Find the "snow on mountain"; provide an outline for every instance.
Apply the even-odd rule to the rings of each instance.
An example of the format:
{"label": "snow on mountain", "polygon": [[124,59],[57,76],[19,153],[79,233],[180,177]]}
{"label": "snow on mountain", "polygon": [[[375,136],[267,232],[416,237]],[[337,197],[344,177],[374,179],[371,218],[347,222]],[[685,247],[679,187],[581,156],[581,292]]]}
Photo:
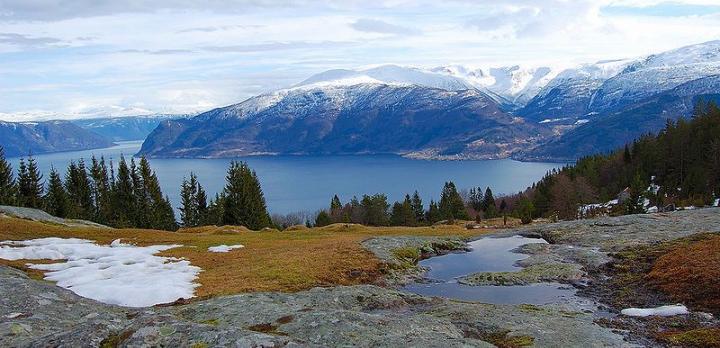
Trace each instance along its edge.
{"label": "snow on mountain", "polygon": [[676,87],[690,81],[709,76],[720,74],[720,40],[685,47],[650,56],[636,61],[628,65],[616,75],[605,81],[593,98],[590,108],[601,110],[617,108],[627,104]]}
{"label": "snow on mountain", "polygon": [[333,86],[364,83],[376,83],[410,85],[415,85],[454,91],[472,89],[475,87],[463,79],[418,68],[410,67],[403,67],[395,65],[385,65],[361,70],[348,70],[340,69],[327,71],[313,76],[309,78],[294,87],[331,85]]}
{"label": "snow on mountain", "polygon": [[434,68],[432,71],[461,78],[467,81],[475,87],[485,89],[515,104],[524,105],[531,99],[557,75],[563,69],[548,67],[522,67],[517,65],[505,67],[471,68],[459,65],[452,65]]}

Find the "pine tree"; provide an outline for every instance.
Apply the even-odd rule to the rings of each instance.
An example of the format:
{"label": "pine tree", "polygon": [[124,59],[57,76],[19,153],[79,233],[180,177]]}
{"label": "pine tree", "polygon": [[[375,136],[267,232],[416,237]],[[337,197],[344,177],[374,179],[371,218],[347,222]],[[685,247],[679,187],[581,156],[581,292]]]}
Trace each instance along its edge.
{"label": "pine tree", "polygon": [[131,215],[133,226],[137,228],[150,228],[150,216],[151,212],[150,201],[147,188],[143,182],[142,176],[139,172],[136,164],[134,158],[131,158],[130,165],[130,176],[132,184],[132,189],[134,201],[134,209]]}
{"label": "pine tree", "polygon": [[193,173],[190,173],[190,180],[183,179],[180,196],[181,198],[181,207],[179,207],[181,223],[184,227],[194,227],[199,225],[198,198],[198,185],[196,177]]}
{"label": "pine tree", "polygon": [[484,214],[485,218],[492,218],[497,217],[497,210],[492,190],[487,186],[484,196],[483,203]]}
{"label": "pine tree", "polygon": [[456,219],[465,220],[469,219],[463,200],[456,188],[455,184],[452,182],[446,182],[442,191],[439,206],[440,212],[443,219],[452,221]]}
{"label": "pine tree", "polygon": [[376,194],[371,196],[367,195],[364,195],[361,201],[361,205],[363,214],[362,219],[362,223],[369,226],[387,226],[389,223],[389,219],[388,212],[389,206],[386,195],[382,194]]}
{"label": "pine tree", "polygon": [[44,198],[44,208],[47,213],[61,218],[65,218],[68,216],[69,208],[69,201],[61,178],[58,172],[52,167],[49,177],[47,193]]}
{"label": "pine tree", "polygon": [[145,157],[141,157],[137,172],[140,180],[141,190],[135,190],[140,192],[137,197],[140,207],[147,210],[139,211],[141,221],[145,224],[143,227],[173,231],[177,229],[177,225],[173,209],[168,197],[163,195],[159,182],[155,173],[151,168],[149,162]]}
{"label": "pine tree", "polygon": [[40,209],[43,205],[43,198],[44,184],[41,182],[42,176],[39,171],[37,164],[32,156],[29,156],[26,164],[24,159],[21,158],[18,171],[18,200],[21,206]]}
{"label": "pine tree", "polygon": [[65,183],[65,188],[68,194],[68,199],[71,206],[67,216],[78,219],[91,220],[95,217],[95,208],[92,197],[92,190],[85,166],[84,162],[81,158],[77,164],[73,161],[68,166]]}
{"label": "pine tree", "polygon": [[131,177],[130,170],[124,157],[122,155],[118,164],[117,177],[114,181],[112,195],[113,215],[113,225],[117,227],[129,227],[133,226],[136,207],[136,202],[133,187],[133,181]]}
{"label": "pine tree", "polygon": [[426,215],[426,221],[431,224],[435,223],[441,220],[442,220],[442,215],[439,208],[438,207],[437,203],[433,200],[431,200],[430,203],[429,208]]}
{"label": "pine tree", "polygon": [[4,150],[2,146],[0,146],[0,205],[12,205],[16,204],[16,191],[17,189],[15,180],[13,175],[13,171],[12,167],[5,157]]}
{"label": "pine tree", "polygon": [[226,185],[224,191],[223,223],[230,225],[241,225],[256,230],[271,226],[271,221],[267,209],[263,193],[258,179],[255,172],[251,170],[245,162],[237,162],[233,161],[230,165],[226,178]]}
{"label": "pine tree", "polygon": [[418,192],[419,191],[415,191],[411,199],[411,206],[413,213],[414,213],[416,222],[420,223],[425,220],[425,215],[424,206],[421,198]]}
{"label": "pine tree", "polygon": [[315,227],[321,227],[326,226],[331,224],[332,222],[328,213],[324,210],[321,210],[316,217],[315,222]]}
{"label": "pine tree", "polygon": [[411,199],[409,195],[406,195],[404,202],[395,202],[392,207],[390,217],[390,224],[394,226],[416,226],[416,221],[415,212],[413,211]]}
{"label": "pine tree", "polygon": [[198,223],[200,225],[204,225],[208,224],[208,208],[207,195],[204,189],[198,181],[197,185],[196,196],[197,207]]}
{"label": "pine tree", "polygon": [[93,199],[95,206],[95,221],[103,224],[107,224],[111,221],[112,217],[111,190],[112,189],[107,166],[103,156],[99,160],[93,155],[90,171],[90,176],[92,180],[92,189]]}

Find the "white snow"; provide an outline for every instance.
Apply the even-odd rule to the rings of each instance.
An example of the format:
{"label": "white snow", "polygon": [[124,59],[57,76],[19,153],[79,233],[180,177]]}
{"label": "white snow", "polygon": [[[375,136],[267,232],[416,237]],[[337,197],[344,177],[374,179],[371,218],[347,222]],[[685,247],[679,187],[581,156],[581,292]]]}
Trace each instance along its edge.
{"label": "white snow", "polygon": [[713,206],[718,207],[720,207],[720,197],[719,199],[715,199],[714,204],[713,202]]}
{"label": "white snow", "polygon": [[244,245],[229,245],[231,246],[225,245],[219,245],[217,246],[213,246],[208,248],[208,251],[218,253],[226,253],[234,249],[237,249],[244,248]]}
{"label": "white snow", "polygon": [[181,245],[162,245],[139,247],[122,243],[118,240],[113,241],[110,246],[97,244],[89,240],[70,238],[44,238],[24,241],[8,241],[0,242],[0,258],[8,260],[37,259],[67,260],[63,262],[48,264],[28,264],[30,268],[46,271],[45,279],[56,282],[58,286],[68,289],[81,296],[105,303],[131,307],[142,307],[171,302],[181,298],[189,298],[194,296],[194,290],[199,284],[193,283],[201,269],[191,265],[189,261],[175,258],[155,256],[158,252],[178,247]]}
{"label": "white snow", "polygon": [[621,312],[622,315],[631,316],[641,317],[654,316],[670,316],[688,314],[689,312],[686,306],[679,304],[674,305],[670,305],[662,306],[654,308],[633,308],[623,309]]}

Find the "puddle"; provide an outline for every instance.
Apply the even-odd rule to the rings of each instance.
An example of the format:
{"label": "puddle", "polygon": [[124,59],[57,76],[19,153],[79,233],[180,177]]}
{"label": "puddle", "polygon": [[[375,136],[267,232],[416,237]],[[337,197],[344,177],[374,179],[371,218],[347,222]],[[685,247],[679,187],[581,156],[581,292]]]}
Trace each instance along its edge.
{"label": "puddle", "polygon": [[469,243],[473,251],[461,253],[453,253],[420,261],[420,266],[430,269],[425,275],[427,282],[410,284],[402,288],[406,291],[428,296],[434,296],[469,301],[500,304],[533,304],[537,305],[566,302],[574,297],[576,290],[569,286],[557,283],[545,283],[517,286],[470,286],[457,283],[456,278],[479,272],[508,272],[519,271],[521,267],[515,266],[516,262],[529,256],[511,252],[515,248],[527,244],[538,243],[547,244],[546,240],[516,236],[499,238],[486,237]]}

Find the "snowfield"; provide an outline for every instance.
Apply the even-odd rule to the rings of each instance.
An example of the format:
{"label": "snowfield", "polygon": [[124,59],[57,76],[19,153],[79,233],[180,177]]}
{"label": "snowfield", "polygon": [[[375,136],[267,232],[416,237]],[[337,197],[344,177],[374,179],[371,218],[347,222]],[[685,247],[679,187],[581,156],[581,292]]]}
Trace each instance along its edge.
{"label": "snowfield", "polygon": [[226,253],[234,249],[237,249],[244,248],[244,245],[229,245],[231,246],[225,245],[220,245],[218,246],[213,246],[208,248],[208,251],[218,253]]}
{"label": "snowfield", "polygon": [[8,260],[37,259],[67,260],[63,262],[47,264],[28,264],[30,268],[45,271],[45,279],[56,282],[58,286],[68,289],[81,296],[105,303],[129,307],[142,307],[171,302],[181,298],[190,298],[194,296],[194,289],[200,284],[194,283],[201,269],[191,265],[189,261],[175,258],[156,256],[159,252],[177,247],[181,245],[161,245],[142,247],[122,243],[117,239],[109,245],[98,245],[89,240],[70,238],[43,238],[24,241],[8,241],[0,242],[0,258]]}
{"label": "snowfield", "polygon": [[667,316],[682,315],[690,313],[689,312],[686,306],[678,304],[674,305],[670,305],[662,306],[654,308],[633,308],[623,309],[621,312],[622,315],[631,316],[641,317],[654,316]]}

